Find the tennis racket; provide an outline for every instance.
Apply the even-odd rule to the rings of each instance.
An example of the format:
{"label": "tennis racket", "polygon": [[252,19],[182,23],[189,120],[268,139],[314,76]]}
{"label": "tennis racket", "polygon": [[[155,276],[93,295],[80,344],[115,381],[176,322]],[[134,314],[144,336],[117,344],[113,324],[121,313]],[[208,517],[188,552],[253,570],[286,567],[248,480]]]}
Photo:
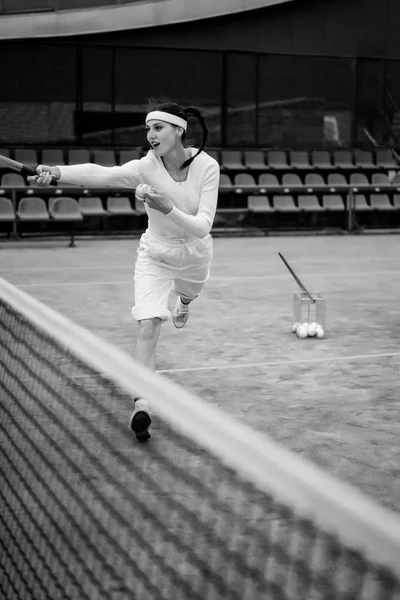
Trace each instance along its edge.
{"label": "tennis racket", "polygon": [[[28,176],[36,176],[38,175],[35,168],[29,166],[7,157],[0,154],[0,167],[4,167],[18,172],[25,177]],[[58,182],[53,178],[51,185],[56,186]]]}
{"label": "tennis racket", "polygon": [[294,272],[293,270],[280,252],[278,252],[278,254],[288,269],[303,292],[314,302],[315,302],[315,300],[310,294],[305,287],[301,281]]}

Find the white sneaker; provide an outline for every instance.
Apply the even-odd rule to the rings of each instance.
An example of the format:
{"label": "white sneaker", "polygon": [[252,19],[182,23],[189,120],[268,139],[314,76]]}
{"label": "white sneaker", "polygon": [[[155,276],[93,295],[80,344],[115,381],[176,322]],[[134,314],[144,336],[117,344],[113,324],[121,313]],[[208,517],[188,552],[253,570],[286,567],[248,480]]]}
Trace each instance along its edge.
{"label": "white sneaker", "polygon": [[186,324],[189,317],[189,304],[182,304],[180,297],[178,297],[173,311],[173,322],[176,328],[183,328]]}
{"label": "white sneaker", "polygon": [[135,401],[135,408],[131,416],[130,421],[130,426],[131,430],[135,433],[136,437],[139,441],[144,441],[148,440],[151,436],[149,429],[152,421],[151,414],[148,403],[146,400],[140,398]]}

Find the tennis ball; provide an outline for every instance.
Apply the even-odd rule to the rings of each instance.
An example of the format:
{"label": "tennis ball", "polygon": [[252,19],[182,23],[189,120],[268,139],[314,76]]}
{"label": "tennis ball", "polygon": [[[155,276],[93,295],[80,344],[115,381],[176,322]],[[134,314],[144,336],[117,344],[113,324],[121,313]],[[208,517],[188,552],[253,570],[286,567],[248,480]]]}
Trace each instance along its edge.
{"label": "tennis ball", "polygon": [[296,323],[293,324],[292,328],[292,332],[295,333],[297,332],[297,329],[299,325],[300,324],[296,322]]}
{"label": "tennis ball", "polygon": [[311,337],[317,336],[316,335],[318,326],[316,322],[313,322],[308,324],[308,336]]}
{"label": "tennis ball", "polygon": [[306,323],[302,323],[304,324],[299,325],[296,332],[298,337],[304,339],[302,338],[306,338],[308,334],[308,324]]}
{"label": "tennis ball", "polygon": [[137,199],[143,201],[145,196],[145,194],[151,193],[152,189],[148,184],[139,184],[136,188],[135,195]]}
{"label": "tennis ball", "polygon": [[320,339],[324,338],[324,330],[322,326],[318,324],[317,325],[316,336],[319,340]]}

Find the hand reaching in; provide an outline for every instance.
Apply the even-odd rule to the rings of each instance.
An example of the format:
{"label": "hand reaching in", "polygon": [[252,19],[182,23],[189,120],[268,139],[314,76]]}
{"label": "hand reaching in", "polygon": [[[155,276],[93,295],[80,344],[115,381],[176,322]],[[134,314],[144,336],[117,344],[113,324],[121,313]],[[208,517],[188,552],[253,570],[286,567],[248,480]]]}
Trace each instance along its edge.
{"label": "hand reaching in", "polygon": [[151,191],[145,194],[145,198],[144,199],[148,206],[153,209],[163,213],[164,214],[168,214],[174,208],[174,204],[169,198],[165,197],[163,193],[159,193],[151,187]]}

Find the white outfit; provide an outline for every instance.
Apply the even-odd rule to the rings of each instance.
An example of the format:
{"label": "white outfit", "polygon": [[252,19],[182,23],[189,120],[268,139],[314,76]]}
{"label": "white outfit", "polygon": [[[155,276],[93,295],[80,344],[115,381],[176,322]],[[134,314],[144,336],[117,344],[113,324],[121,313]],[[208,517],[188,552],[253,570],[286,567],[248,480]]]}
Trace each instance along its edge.
{"label": "white outfit", "polygon": [[[135,304],[132,310],[133,319],[139,320],[157,317],[164,321],[170,318],[168,307],[169,293],[173,284],[177,294],[192,300],[200,294],[209,274],[212,257],[212,239],[210,233],[214,219],[217,205],[219,180],[219,164],[205,152],[200,153],[189,166],[187,180],[183,182],[174,181],[155,152],[151,149],[146,156],[139,160],[133,160],[121,166],[105,167],[93,164],[58,166],[61,174],[60,183],[68,183],[81,186],[135,188],[141,183],[146,183],[172,201],[174,208],[166,215],[145,205],[149,221],[147,231],[141,236],[135,268]],[[194,148],[190,148],[192,156],[198,151]]]}

